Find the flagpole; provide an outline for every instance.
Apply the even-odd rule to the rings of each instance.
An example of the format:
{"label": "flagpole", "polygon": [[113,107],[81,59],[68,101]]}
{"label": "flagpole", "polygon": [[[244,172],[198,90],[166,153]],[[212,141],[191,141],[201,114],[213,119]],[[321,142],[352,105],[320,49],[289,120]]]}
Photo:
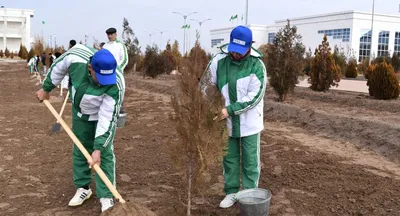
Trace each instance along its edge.
{"label": "flagpole", "polygon": [[369,65],[371,64],[373,55],[372,49],[373,47],[372,48],[373,42],[374,24],[375,4],[375,0],[373,0],[372,11],[371,29],[371,40],[369,60]]}
{"label": "flagpole", "polygon": [[248,4],[248,0],[246,0],[246,4],[245,17],[245,24],[247,27],[248,23],[248,6],[249,8]]}
{"label": "flagpole", "polygon": [[184,49],[183,56],[186,52],[186,27],[187,29],[186,24],[186,18],[184,18],[184,27],[185,25],[184,30],[184,46],[183,47]]}
{"label": "flagpole", "polygon": [[[182,13],[176,12],[172,12],[172,13],[181,15],[184,19],[184,24],[186,27],[186,21],[187,17],[193,14],[195,14],[198,12],[194,12],[184,15]],[[184,28],[184,35],[183,50],[183,55],[185,55],[186,51],[186,28]]]}
{"label": "flagpole", "polygon": [[187,48],[187,52],[190,52],[191,47],[190,46],[190,26],[189,24],[187,31],[188,31],[187,35],[188,37]]}
{"label": "flagpole", "polygon": [[188,29],[188,44],[187,48],[190,52],[190,26]]}
{"label": "flagpole", "polygon": [[45,49],[46,46],[44,45],[46,45],[44,37],[44,21],[42,21],[42,42]]}

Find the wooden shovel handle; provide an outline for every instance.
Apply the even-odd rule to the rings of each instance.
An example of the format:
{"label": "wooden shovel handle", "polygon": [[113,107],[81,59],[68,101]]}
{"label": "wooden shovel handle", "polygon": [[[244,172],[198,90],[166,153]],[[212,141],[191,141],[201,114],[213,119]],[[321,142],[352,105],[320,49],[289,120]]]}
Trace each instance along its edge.
{"label": "wooden shovel handle", "polygon": [[63,112],[69,97],[69,92],[68,90],[61,109],[59,116],[60,115],[61,118],[63,113]]}
{"label": "wooden shovel handle", "polygon": [[[85,148],[82,144],[69,127],[61,117],[50,103],[48,100],[44,100],[43,102],[58,121],[73,141],[75,144],[80,150],[88,161],[90,163],[92,162],[92,158]],[[96,163],[93,167],[96,172],[111,192],[117,201],[124,203],[126,202],[119,193],[114,186],[110,181],[105,174],[97,164]]]}

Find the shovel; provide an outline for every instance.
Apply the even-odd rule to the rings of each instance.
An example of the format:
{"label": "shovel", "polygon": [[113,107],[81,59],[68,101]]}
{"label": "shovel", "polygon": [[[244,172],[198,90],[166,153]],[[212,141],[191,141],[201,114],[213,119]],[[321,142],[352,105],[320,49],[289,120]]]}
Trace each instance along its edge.
{"label": "shovel", "polygon": [[[114,207],[103,214],[119,216],[147,216],[152,214],[144,213],[140,207],[135,204],[131,203],[128,204],[122,197],[99,166],[98,164],[94,164],[93,168],[110,191],[118,203]],[[43,102],[49,110],[61,125],[73,141],[75,144],[85,157],[90,164],[93,160],[91,156],[79,140],[65,122],[50,103],[48,100],[44,100]]]}
{"label": "shovel", "polygon": [[[61,125],[58,121],[54,124],[53,125],[51,131],[52,133],[56,133],[60,131],[61,127]],[[65,98],[60,112],[59,115],[61,117],[63,113],[65,107],[68,100],[69,95],[69,91],[68,90]]]}

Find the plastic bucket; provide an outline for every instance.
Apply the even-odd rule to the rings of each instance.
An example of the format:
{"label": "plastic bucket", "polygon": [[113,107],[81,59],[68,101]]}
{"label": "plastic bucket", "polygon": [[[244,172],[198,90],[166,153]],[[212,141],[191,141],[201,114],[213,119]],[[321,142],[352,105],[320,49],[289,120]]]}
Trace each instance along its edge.
{"label": "plastic bucket", "polygon": [[271,198],[271,194],[269,190],[258,188],[254,188],[256,189],[249,189],[241,191],[237,193],[236,198],[239,203],[240,211],[240,215],[243,216],[267,216],[268,214],[270,203]]}
{"label": "plastic bucket", "polygon": [[117,127],[120,128],[124,127],[126,120],[126,115],[128,114],[124,113],[120,113],[117,120]]}

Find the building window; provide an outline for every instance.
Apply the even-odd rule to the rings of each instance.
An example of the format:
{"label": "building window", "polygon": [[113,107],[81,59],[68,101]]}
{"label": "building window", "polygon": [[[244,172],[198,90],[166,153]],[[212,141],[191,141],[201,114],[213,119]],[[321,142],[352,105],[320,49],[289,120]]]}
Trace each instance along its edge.
{"label": "building window", "polygon": [[363,35],[360,37],[359,62],[361,62],[365,59],[370,57],[371,43],[371,31],[369,31],[360,35]]}
{"label": "building window", "polygon": [[388,31],[382,31],[379,33],[378,46],[378,57],[384,56],[388,56],[389,37],[390,32]]}
{"label": "building window", "polygon": [[400,32],[396,32],[395,35],[395,42],[394,49],[394,53],[399,54],[400,52]]}
{"label": "building window", "polygon": [[212,47],[216,46],[224,41],[224,39],[212,39],[211,42],[211,47]]}
{"label": "building window", "polygon": [[273,43],[275,39],[276,33],[268,33],[268,43]]}
{"label": "building window", "polygon": [[325,30],[320,30],[319,29],[318,34],[326,34],[328,36],[332,36],[334,40],[335,39],[340,39],[344,42],[349,42],[350,40],[350,28],[345,28],[341,29],[337,29]]}

